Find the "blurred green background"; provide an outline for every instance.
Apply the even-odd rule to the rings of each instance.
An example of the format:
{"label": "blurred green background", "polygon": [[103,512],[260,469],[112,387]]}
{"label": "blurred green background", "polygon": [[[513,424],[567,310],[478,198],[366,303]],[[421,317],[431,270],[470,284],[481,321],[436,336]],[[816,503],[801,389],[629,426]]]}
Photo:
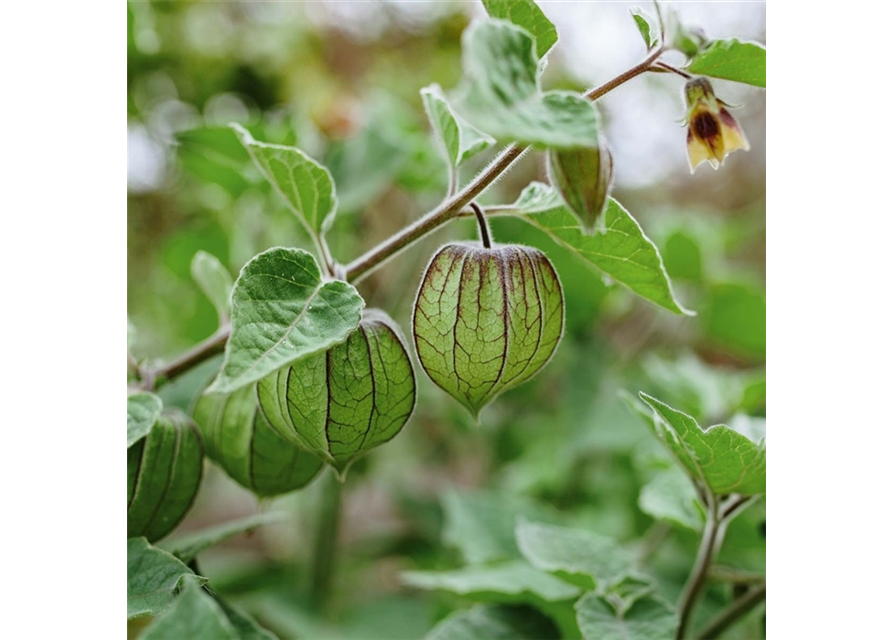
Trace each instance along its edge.
{"label": "blurred green background", "polygon": [[[332,613],[324,620],[303,603],[319,483],[268,504],[257,500],[210,464],[196,505],[179,529],[181,533],[261,510],[282,510],[290,519],[209,551],[201,557],[201,573],[281,637],[418,638],[463,601],[402,587],[401,571],[460,566],[457,549],[443,539],[444,503],[453,492],[498,506],[511,496],[524,496],[562,522],[613,536],[643,557],[668,599],[675,600],[690,568],[698,537],[688,528],[654,520],[640,505],[640,491],[671,464],[643,424],[620,399],[619,392],[645,390],[706,424],[765,417],[765,98],[762,91],[715,81],[718,96],[742,107],[735,112],[752,148],[732,155],[716,173],[704,164],[692,176],[686,162],[680,77],[653,74],[626,85],[600,102],[616,164],[615,194],[659,247],[679,297],[698,317],[676,317],[616,287],[522,221],[499,219],[492,224],[497,242],[535,245],[547,253],[560,272],[567,303],[567,332],[552,363],[532,381],[498,398],[484,413],[479,427],[417,368],[420,402],[403,433],[353,466],[346,486]],[[214,332],[218,315],[190,279],[189,263],[198,249],[215,255],[235,274],[252,255],[271,246],[311,247],[299,224],[264,183],[226,124],[239,121],[259,140],[296,145],[331,169],[341,205],[328,241],[336,258],[345,263],[441,202],[446,188],[446,164],[436,153],[418,91],[436,81],[449,93],[461,78],[461,33],[483,11],[477,4],[444,2],[286,3],[222,2],[128,2],[128,315],[136,330],[134,350],[139,358],[170,358]],[[544,87],[583,90],[616,75],[645,55],[642,43],[624,3],[542,3],[562,37],[543,78]],[[385,308],[408,332],[411,303],[425,264],[436,247],[449,239],[474,237],[473,223],[461,220],[430,236],[358,284],[368,306]],[[714,37],[734,36],[765,42],[765,5],[753,3],[684,4],[677,6],[682,17]],[[765,570],[765,509],[758,504],[732,524],[719,563],[761,573]],[[542,155],[530,153],[480,200],[487,204],[511,202],[531,180],[547,181]],[[188,408],[220,363],[217,358],[161,390],[166,404]],[[732,586],[712,586],[698,616],[707,617],[729,598]],[[724,637],[752,638],[762,634],[762,621],[755,616]],[[476,159],[461,174],[468,180],[496,151]]]}

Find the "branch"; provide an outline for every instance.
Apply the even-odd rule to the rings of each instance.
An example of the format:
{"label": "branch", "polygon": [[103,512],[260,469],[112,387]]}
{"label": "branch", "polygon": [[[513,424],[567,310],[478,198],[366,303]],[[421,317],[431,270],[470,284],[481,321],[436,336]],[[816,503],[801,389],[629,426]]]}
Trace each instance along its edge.
{"label": "branch", "polygon": [[148,390],[154,388],[156,380],[161,379],[171,380],[224,350],[226,342],[230,334],[230,326],[226,325],[219,328],[217,332],[185,353],[166,364],[156,369],[148,371],[143,381]]}
{"label": "branch", "polygon": [[680,613],[679,624],[676,634],[676,640],[683,640],[700,592],[707,580],[711,565],[717,550],[721,544],[725,526],[719,514],[719,507],[712,495],[708,504],[707,519],[696,561],[685,587],[678,608]]}
{"label": "branch", "polygon": [[697,640],[714,640],[739,619],[750,611],[766,598],[766,585],[765,581],[758,586],[752,589],[737,599],[710,621],[697,637]]}
{"label": "branch", "polygon": [[[449,198],[436,208],[392,237],[367,252],[346,266],[346,279],[352,282],[359,280],[416,241],[452,219],[459,216],[463,208],[484,191],[530,148],[513,144],[508,147],[487,166],[476,178],[457,194]],[[594,101],[631,79],[647,71],[663,52],[660,47],[642,62],[602,85],[587,92],[583,95],[590,100]]]}

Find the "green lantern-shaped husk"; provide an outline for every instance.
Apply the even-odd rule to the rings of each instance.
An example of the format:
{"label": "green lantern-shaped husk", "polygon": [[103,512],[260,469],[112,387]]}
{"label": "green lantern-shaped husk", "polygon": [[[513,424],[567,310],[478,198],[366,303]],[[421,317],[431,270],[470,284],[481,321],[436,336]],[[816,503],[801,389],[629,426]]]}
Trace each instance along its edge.
{"label": "green lantern-shaped husk", "polygon": [[582,232],[586,235],[593,235],[597,230],[603,234],[606,230],[604,214],[613,180],[613,158],[604,137],[599,134],[599,145],[594,148],[584,147],[564,150],[550,149],[548,153],[548,172],[551,184],[561,196],[570,210],[580,221]]}
{"label": "green lantern-shaped husk", "polygon": [[398,326],[380,310],[368,309],[356,330],[342,343],[325,352],[302,359],[293,365],[279,370],[258,383],[257,392],[261,412],[278,434],[302,448],[312,452],[336,469],[342,480],[351,463],[369,450],[386,442],[397,435],[411,416],[416,400],[416,386],[412,366]]}
{"label": "green lantern-shaped husk", "polygon": [[189,510],[197,493],[202,476],[203,454],[201,437],[196,426],[180,411],[166,411],[157,420],[148,435],[134,443],[128,450],[128,537],[144,536],[151,542],[162,538],[175,528]]}
{"label": "green lantern-shaped husk", "polygon": [[229,395],[210,394],[201,397],[194,410],[194,416],[203,436],[207,456],[221,467],[231,478],[260,497],[273,497],[305,487],[318,473],[324,464],[317,456],[284,439],[274,431],[257,407],[256,385],[249,385]]}
{"label": "green lantern-shaped husk", "polygon": [[532,248],[514,245],[491,248],[459,243],[446,245],[432,258],[421,283],[414,307],[413,330],[418,357],[424,369],[434,382],[466,407],[476,419],[481,409],[502,392],[529,379],[548,362],[560,342],[564,323],[564,303],[559,277],[544,253]]}

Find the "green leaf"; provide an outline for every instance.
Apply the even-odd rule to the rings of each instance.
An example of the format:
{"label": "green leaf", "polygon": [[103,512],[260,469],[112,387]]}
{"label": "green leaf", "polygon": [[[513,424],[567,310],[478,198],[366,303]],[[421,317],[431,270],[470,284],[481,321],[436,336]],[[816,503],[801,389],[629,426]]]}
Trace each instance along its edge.
{"label": "green leaf", "polygon": [[291,210],[313,236],[323,235],[331,225],[337,208],[337,201],[334,182],[329,170],[296,148],[280,145],[269,144],[256,141],[247,130],[238,125],[231,125],[262,174],[285,200]]}
{"label": "green leaf", "polygon": [[364,302],[352,285],[342,281],[323,281],[317,264],[311,254],[300,249],[272,248],[256,256],[242,269],[233,291],[232,332],[226,347],[222,370],[208,391],[212,393],[229,393],[258,380],[284,366],[343,342],[359,324]]}
{"label": "green leaf", "polygon": [[506,20],[524,29],[533,36],[536,48],[536,54],[538,58],[543,58],[558,41],[557,29],[533,0],[481,0],[488,14],[493,18]]}
{"label": "green leaf", "polygon": [[441,148],[446,155],[448,163],[453,167],[457,167],[465,161],[495,144],[495,140],[490,136],[480,131],[468,123],[451,109],[441,88],[437,83],[421,89],[421,94],[424,106]]}
{"label": "green leaf", "polygon": [[204,251],[197,251],[191,263],[191,271],[192,277],[218,312],[219,322],[222,327],[228,322],[230,306],[230,298],[233,287],[233,280],[229,272],[216,257]]}
{"label": "green leaf", "polygon": [[704,522],[704,513],[695,490],[687,476],[678,469],[674,467],[660,472],[642,488],[638,500],[639,509],[656,519],[669,522],[677,526],[699,532],[703,530]]}
{"label": "green leaf", "polygon": [[235,630],[239,640],[278,640],[275,635],[263,628],[251,617],[221,597],[215,596],[214,598],[217,604],[221,609]]}
{"label": "green leaf", "polygon": [[314,453],[336,469],[341,479],[354,460],[396,436],[409,419],[415,406],[416,390],[413,368],[399,328],[386,314],[375,308],[366,311],[358,329],[344,342],[323,353],[307,358],[297,366],[282,369],[258,383],[258,401],[262,414],[277,433],[294,444]]}
{"label": "green leaf", "polygon": [[576,598],[580,593],[580,589],[548,573],[534,568],[522,561],[515,561],[496,566],[473,566],[452,571],[438,572],[406,572],[402,574],[404,583],[410,586],[430,590],[441,590],[491,602],[556,602]]}
{"label": "green leaf", "polygon": [[597,147],[598,143],[598,121],[594,106],[586,99],[576,94],[558,91],[541,93],[538,79],[538,68],[533,39],[529,33],[505,21],[491,19],[471,25],[463,34],[463,64],[465,72],[465,95],[457,107],[472,125],[498,139],[553,148]]}
{"label": "green leaf", "polygon": [[477,605],[469,609],[456,612],[441,621],[425,636],[425,640],[539,640],[558,637],[558,632],[550,621],[534,610],[528,608],[486,605]]}
{"label": "green leaf", "polygon": [[127,619],[143,615],[157,615],[166,609],[175,598],[175,593],[182,585],[182,579],[196,575],[185,564],[167,552],[149,544],[145,537],[127,539]]}
{"label": "green leaf", "polygon": [[591,579],[586,581],[583,585],[589,588],[610,583],[620,578],[631,570],[634,559],[612,539],[589,531],[531,522],[522,521],[517,524],[516,533],[518,547],[525,558],[535,567],[544,571],[565,573],[575,577],[584,576]]}
{"label": "green leaf", "polygon": [[324,464],[316,455],[283,438],[269,423],[258,409],[256,385],[249,385],[229,395],[211,394],[202,396],[195,407],[193,415],[201,430],[205,446],[206,456],[217,464],[234,480],[260,497],[274,497],[305,487],[316,477]]}
{"label": "green leaf", "polygon": [[444,544],[457,547],[467,563],[478,564],[521,557],[516,541],[515,529],[518,518],[522,516],[530,519],[551,521],[556,518],[550,511],[526,499],[508,494],[500,494],[481,491],[473,493],[459,493],[449,490],[442,497],[445,520],[443,534]]}
{"label": "green leaf", "polygon": [[128,449],[136,442],[149,433],[162,411],[162,400],[150,392],[141,392],[127,396],[127,445]]}
{"label": "green leaf", "polygon": [[663,600],[650,596],[636,600],[627,610],[619,609],[598,594],[591,592],[582,597],[576,604],[578,624],[585,640],[669,640],[674,637],[678,621],[674,609]]}
{"label": "green leaf", "polygon": [[764,439],[755,442],[725,425],[714,425],[703,431],[693,418],[672,408],[647,394],[639,393],[640,397],[654,410],[652,427],[655,433],[690,475],[703,486],[717,495],[736,493],[744,495],[764,494],[766,490],[766,448]]}
{"label": "green leaf", "polygon": [[656,246],[643,232],[636,220],[614,199],[609,200],[605,213],[606,232],[588,236],[582,233],[576,218],[566,207],[557,192],[544,183],[534,182],[525,189],[514,204],[506,208],[509,213],[520,214],[521,218],[546,234],[558,244],[573,251],[587,263],[599,269],[635,293],[677,314],[695,315],[680,304],[676,297]]}
{"label": "green leaf", "polygon": [[626,610],[636,601],[654,592],[657,586],[656,580],[649,576],[634,572],[609,585],[606,589],[600,590],[600,594],[610,601],[620,610]]}
{"label": "green leaf", "polygon": [[261,513],[219,525],[165,542],[161,546],[170,553],[185,563],[190,563],[199,553],[208,548],[226,541],[238,535],[250,532],[261,526],[280,523],[284,521],[283,515],[278,513]]}
{"label": "green leaf", "polygon": [[658,43],[660,38],[659,27],[653,24],[651,16],[638,7],[631,7],[630,12],[643,39],[649,51]]}
{"label": "green leaf", "polygon": [[742,42],[737,39],[726,39],[712,42],[708,47],[696,55],[687,69],[689,73],[739,82],[766,88],[766,50],[763,45],[753,42]]}
{"label": "green leaf", "polygon": [[203,640],[240,640],[238,633],[225,614],[212,597],[202,590],[195,581],[189,580],[184,587],[182,593],[173,606],[161,617],[152,623],[140,637],[140,640],[172,640],[176,639]]}

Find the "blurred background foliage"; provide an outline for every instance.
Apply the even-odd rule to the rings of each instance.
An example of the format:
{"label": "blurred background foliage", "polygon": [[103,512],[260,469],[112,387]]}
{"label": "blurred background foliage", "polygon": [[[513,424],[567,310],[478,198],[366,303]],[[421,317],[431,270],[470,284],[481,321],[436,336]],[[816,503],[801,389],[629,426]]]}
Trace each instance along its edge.
{"label": "blurred background foliage", "polygon": [[[600,103],[616,162],[615,193],[659,247],[680,299],[697,317],[676,317],[607,282],[568,252],[518,219],[497,219],[492,226],[497,242],[536,245],[551,257],[565,285],[567,331],[554,360],[533,381],[505,394],[484,411],[480,428],[417,368],[421,402],[401,436],[354,465],[346,486],[332,611],[324,620],[303,603],[318,486],[262,504],[210,464],[197,503],[178,531],[184,532],[262,510],[283,510],[290,522],[262,529],[202,554],[201,574],[283,638],[419,638],[450,611],[466,606],[460,599],[410,590],[399,579],[406,569],[448,569],[461,565],[455,518],[445,507],[456,494],[488,512],[522,498],[560,522],[610,535],[640,555],[670,601],[676,600],[698,546],[689,503],[674,523],[648,515],[675,479],[668,458],[617,394],[645,390],[706,424],[739,420],[760,422],[765,415],[765,97],[761,91],[716,81],[717,95],[741,107],[736,113],[751,143],[751,152],[733,154],[716,173],[704,165],[692,176],[686,163],[680,78],[656,74],[633,81]],[[217,256],[235,274],[252,255],[271,246],[311,247],[301,227],[263,180],[226,124],[239,121],[259,140],[298,146],[332,170],[341,204],[329,240],[335,257],[345,263],[436,205],[446,192],[446,169],[432,141],[418,91],[434,81],[450,92],[461,76],[461,32],[482,9],[476,4],[447,2],[283,3],[128,2],[128,315],[137,330],[133,349],[140,357],[169,358],[214,332],[218,315],[190,279],[189,262],[199,249]],[[544,87],[583,90],[618,73],[644,56],[641,41],[623,3],[542,3],[562,37],[544,75]],[[433,234],[358,284],[368,306],[383,307],[408,331],[410,310],[421,273],[434,249],[449,239],[474,237],[473,222],[460,220]],[[765,7],[761,4],[679,4],[679,14],[714,37],[734,36],[765,42]],[[762,574],[765,561],[765,509],[759,504],[732,523],[719,563]],[[547,180],[542,156],[529,154],[481,199],[486,204],[511,202],[531,180]],[[220,362],[212,360],[161,390],[166,404],[188,408]],[[708,592],[698,617],[707,618],[730,598],[735,586],[718,581]],[[725,637],[762,637],[760,613]],[[490,152],[462,172],[466,180],[492,156]]]}

